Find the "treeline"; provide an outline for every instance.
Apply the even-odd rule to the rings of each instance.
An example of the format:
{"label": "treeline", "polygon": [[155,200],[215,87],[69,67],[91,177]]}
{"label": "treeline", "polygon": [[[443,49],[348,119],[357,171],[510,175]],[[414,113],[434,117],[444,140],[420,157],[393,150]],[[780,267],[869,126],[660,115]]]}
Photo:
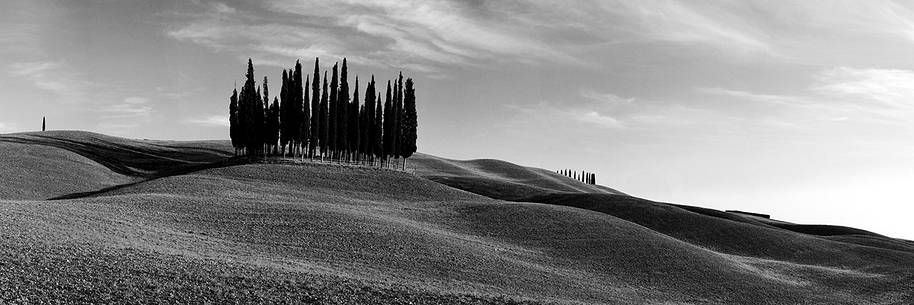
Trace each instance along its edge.
{"label": "treeline", "polygon": [[271,104],[267,76],[263,78],[262,86],[256,86],[253,63],[249,58],[245,81],[239,94],[237,88],[233,90],[229,104],[230,135],[236,154],[253,157],[282,156],[318,159],[326,161],[355,163],[390,167],[399,162],[405,168],[405,159],[417,151],[417,118],[414,81],[409,77],[404,82],[402,71],[392,82],[388,79],[383,101],[373,75],[367,85],[361,103],[359,93],[359,77],[355,77],[354,90],[350,91],[347,60],[343,58],[342,65],[337,62],[332,66],[329,78],[326,69],[321,77],[319,58],[315,60],[313,74],[306,74],[303,81],[301,64],[297,60],[293,68],[283,71],[279,96],[274,96]]}
{"label": "treeline", "polygon": [[588,184],[594,185],[596,184],[595,179],[595,173],[589,173],[583,170],[579,172],[568,169],[559,170],[555,172],[563,175]]}

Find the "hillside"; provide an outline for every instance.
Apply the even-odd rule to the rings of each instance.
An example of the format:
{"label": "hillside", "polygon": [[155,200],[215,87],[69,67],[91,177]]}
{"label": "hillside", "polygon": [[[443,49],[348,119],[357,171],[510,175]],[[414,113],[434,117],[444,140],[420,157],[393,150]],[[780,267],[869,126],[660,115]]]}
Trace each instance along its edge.
{"label": "hillside", "polygon": [[70,131],[0,135],[4,173],[17,173],[24,181],[3,174],[0,196],[0,303],[33,303],[45,299],[66,299],[93,303],[119,301],[183,303],[210,302],[482,304],[487,303],[605,303],[782,304],[805,303],[854,304],[864,303],[901,304],[914,303],[914,244],[855,229],[781,223],[707,209],[647,201],[608,188],[584,184],[546,170],[524,167],[497,160],[457,161],[421,154],[409,160],[416,174],[321,164],[236,164],[225,160],[232,152],[225,141],[168,142],[134,140]]}

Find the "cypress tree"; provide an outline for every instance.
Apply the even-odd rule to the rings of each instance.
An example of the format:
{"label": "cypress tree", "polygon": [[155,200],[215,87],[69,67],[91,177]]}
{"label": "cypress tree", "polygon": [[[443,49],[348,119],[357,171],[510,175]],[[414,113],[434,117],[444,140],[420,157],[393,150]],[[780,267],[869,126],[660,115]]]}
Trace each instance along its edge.
{"label": "cypress tree", "polygon": [[292,102],[289,96],[289,89],[290,85],[287,70],[283,69],[282,80],[280,95],[281,100],[280,111],[280,144],[283,156],[285,156],[286,148],[290,141],[291,132],[289,132],[289,126],[292,122],[292,118],[290,112],[291,107],[290,106]]}
{"label": "cypress tree", "polygon": [[394,151],[393,144],[394,146],[394,121],[392,107],[391,90],[390,81],[388,81],[385,103],[384,102],[383,136],[383,148],[382,157],[386,162],[387,157],[392,155]]}
{"label": "cypress tree", "polygon": [[290,127],[290,131],[292,134],[292,140],[294,143],[294,148],[292,152],[292,156],[295,157],[295,155],[298,151],[303,141],[300,125],[303,118],[302,110],[303,108],[302,80],[302,75],[300,62],[297,59],[292,74],[291,81],[292,87],[289,91],[293,102],[291,111],[293,120]]}
{"label": "cypress tree", "polygon": [[321,132],[319,121],[320,113],[320,77],[318,65],[319,60],[317,57],[315,60],[314,73],[313,71],[314,78],[312,81],[312,95],[311,108],[313,112],[310,122],[311,130],[309,142],[312,144],[309,147],[309,153],[313,156],[316,150],[316,146],[320,144],[318,140]]}
{"label": "cypress tree", "polygon": [[372,148],[374,156],[380,159],[383,154],[383,112],[381,99],[379,91],[376,91],[376,96],[374,116],[373,122],[374,130],[372,136],[373,141]]}
{"label": "cypress tree", "polygon": [[321,130],[320,139],[319,143],[322,155],[326,156],[330,149],[329,141],[330,137],[329,122],[329,114],[328,110],[329,106],[327,72],[325,70],[323,80],[323,87],[321,92],[319,129]]}
{"label": "cypress tree", "polygon": [[[314,145],[314,143],[309,141],[311,137],[310,121],[311,119],[311,111],[309,94],[307,89],[303,89],[304,94],[299,125],[300,131],[300,136],[302,140],[302,158],[304,158],[305,148],[307,147],[310,153],[310,147]],[[306,87],[310,80],[310,75],[306,75],[305,86]]]}
{"label": "cypress tree", "polygon": [[350,148],[348,136],[349,131],[348,129],[349,95],[348,76],[347,61],[344,57],[341,68],[339,88],[337,100],[337,140],[338,149],[343,153],[350,153]]}
{"label": "cypress tree", "polygon": [[353,159],[358,159],[362,152],[361,138],[360,131],[361,125],[359,119],[360,119],[359,98],[359,80],[357,75],[355,81],[355,89],[353,93],[353,98],[350,104],[350,108],[348,120],[350,149],[352,152]]}
{"label": "cypress tree", "polygon": [[375,86],[374,77],[373,74],[371,80],[368,85],[365,92],[365,99],[364,103],[365,111],[362,129],[364,130],[363,137],[366,143],[365,148],[365,153],[373,162],[373,157],[376,152],[373,144],[375,141],[374,137],[376,125],[375,124]]}
{"label": "cypress tree", "polygon": [[404,108],[401,126],[403,126],[401,155],[405,158],[410,157],[417,149],[417,118],[415,98],[415,91],[413,79],[407,78],[405,86],[404,99]]}
{"label": "cypress tree", "polygon": [[263,117],[263,125],[261,131],[261,141],[262,139],[261,147],[264,147],[265,153],[269,152],[269,148],[276,143],[270,143],[270,139],[273,139],[270,133],[272,130],[272,125],[270,121],[270,115],[269,111],[270,103],[269,97],[268,78],[267,76],[264,76],[263,85],[262,83],[263,92],[263,96],[262,100],[263,102],[261,106],[263,110],[261,113]]}
{"label": "cypress tree", "polygon": [[258,141],[259,129],[259,124],[262,123],[262,106],[259,105],[260,96],[257,91],[254,79],[254,70],[252,60],[249,58],[248,69],[246,75],[246,80],[241,92],[240,102],[241,116],[241,129],[244,134],[244,143],[246,154],[251,155],[256,154],[262,141]]}
{"label": "cypress tree", "polygon": [[329,149],[333,155],[331,158],[336,157],[336,153],[338,149],[337,137],[338,129],[337,117],[338,115],[338,105],[337,101],[338,93],[338,65],[336,62],[332,68],[332,76],[329,89],[330,91],[328,103],[329,108],[328,119],[328,125],[329,135],[328,133]]}
{"label": "cypress tree", "polygon": [[398,77],[395,92],[395,99],[392,106],[393,107],[394,123],[393,127],[394,129],[394,136],[393,157],[399,158],[402,154],[402,121],[403,99],[403,82],[402,71]]}
{"label": "cypress tree", "polygon": [[240,132],[239,134],[238,111],[238,94],[237,88],[233,90],[233,93],[230,97],[229,113],[230,129],[230,136],[233,148],[235,149],[235,154],[238,155],[238,149],[241,145]]}
{"label": "cypress tree", "polygon": [[46,131],[46,117],[43,116],[42,119],[42,129],[40,130],[45,131]]}
{"label": "cypress tree", "polygon": [[268,142],[270,143],[272,154],[278,154],[277,147],[278,149],[277,142],[279,141],[280,129],[279,123],[280,117],[279,101],[277,97],[274,97],[274,102],[270,105],[268,114],[269,124],[269,136]]}

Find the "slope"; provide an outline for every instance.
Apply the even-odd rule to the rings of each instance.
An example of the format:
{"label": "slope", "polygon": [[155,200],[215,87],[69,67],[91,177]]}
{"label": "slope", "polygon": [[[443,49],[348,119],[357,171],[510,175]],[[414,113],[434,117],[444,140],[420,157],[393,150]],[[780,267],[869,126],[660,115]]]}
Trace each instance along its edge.
{"label": "slope", "polygon": [[[575,193],[545,179],[523,185],[525,174],[492,169],[489,163],[475,163],[488,178],[548,192],[538,198],[551,204],[500,201],[432,182],[406,173],[315,164],[297,165],[257,164],[207,168],[110,189],[84,198],[49,201],[0,201],[0,296],[4,302],[30,302],[59,298],[98,303],[119,301],[162,302],[473,303],[555,302],[560,303],[660,303],[669,302],[727,304],[844,303],[911,303],[914,257],[910,252],[862,246],[796,233],[766,225],[712,216],[669,205],[643,202],[629,196]],[[141,150],[145,142],[121,143],[153,156],[155,150]],[[436,176],[457,175],[452,168]],[[488,189],[484,184],[473,188],[479,193]],[[510,170],[523,167],[495,164]],[[436,174],[432,165],[423,174]]]}

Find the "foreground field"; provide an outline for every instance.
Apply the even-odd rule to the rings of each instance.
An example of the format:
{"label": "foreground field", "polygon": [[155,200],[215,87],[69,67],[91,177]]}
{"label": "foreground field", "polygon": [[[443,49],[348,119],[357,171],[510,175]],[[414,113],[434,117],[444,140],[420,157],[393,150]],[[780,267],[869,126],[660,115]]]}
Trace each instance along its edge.
{"label": "foreground field", "polygon": [[33,303],[62,299],[91,303],[122,302],[206,302],[466,304],[513,303],[823,304],[914,304],[914,243],[850,228],[797,225],[705,209],[642,200],[605,187],[587,185],[546,171],[495,160],[456,161],[421,154],[409,160],[415,174],[323,164],[241,164],[228,160],[232,149],[223,141],[175,142],[129,140],[82,132],[49,132],[0,136],[3,161],[0,196],[0,303]]}

